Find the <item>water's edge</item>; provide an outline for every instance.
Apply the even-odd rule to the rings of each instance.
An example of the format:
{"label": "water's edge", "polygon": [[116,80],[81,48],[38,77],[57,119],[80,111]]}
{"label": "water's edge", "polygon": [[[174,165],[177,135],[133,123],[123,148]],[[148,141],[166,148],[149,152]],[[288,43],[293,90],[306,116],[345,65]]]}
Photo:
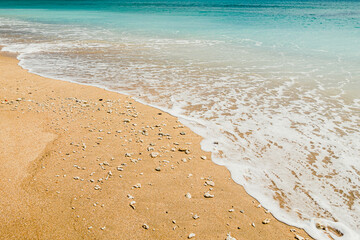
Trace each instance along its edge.
{"label": "water's edge", "polygon": [[0,51],[1,55],[13,57],[18,60],[18,65],[30,73],[43,77],[53,79],[84,85],[96,87],[128,96],[129,96],[139,103],[158,109],[175,117],[183,124],[191,129],[195,133],[202,137],[201,148],[203,150],[212,153],[212,161],[218,165],[225,166],[229,171],[234,182],[244,187],[245,191],[253,198],[260,202],[263,207],[269,210],[276,219],[288,225],[303,229],[312,237],[316,239],[328,239],[325,234],[316,228],[317,223],[324,225],[330,226],[341,231],[345,235],[342,237],[337,237],[336,235],[329,233],[334,239],[351,240],[360,239],[357,233],[350,229],[342,223],[337,223],[322,219],[313,219],[309,222],[292,220],[287,216],[285,211],[275,204],[273,204],[261,200],[261,197],[257,197],[257,192],[252,190],[241,184],[241,180],[233,173],[232,169],[234,169],[231,163],[227,162],[216,156],[215,149],[212,148],[214,141],[220,142],[218,138],[214,139],[213,134],[207,134],[207,130],[206,123],[200,119],[196,119],[180,114],[176,111],[155,105],[142,100],[124,91],[116,90],[97,84],[83,83],[72,79],[60,78],[33,71],[32,69],[23,66],[21,58],[21,53],[8,52],[1,49],[6,46],[0,46]]}

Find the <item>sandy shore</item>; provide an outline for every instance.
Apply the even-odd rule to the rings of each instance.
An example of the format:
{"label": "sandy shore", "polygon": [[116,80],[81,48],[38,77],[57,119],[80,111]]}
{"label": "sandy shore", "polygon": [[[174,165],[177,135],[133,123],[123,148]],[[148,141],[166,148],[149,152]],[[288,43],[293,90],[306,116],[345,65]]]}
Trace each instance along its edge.
{"label": "sandy shore", "polygon": [[238,185],[233,182],[227,169],[213,163],[209,153],[200,150],[201,138],[182,125],[176,118],[168,114],[136,102],[129,97],[98,88],[44,78],[27,72],[17,65],[18,61],[14,57],[0,56],[0,239],[186,239],[194,234],[193,239],[226,239],[228,234],[237,239],[293,239],[310,238],[304,231],[279,222],[263,208]]}

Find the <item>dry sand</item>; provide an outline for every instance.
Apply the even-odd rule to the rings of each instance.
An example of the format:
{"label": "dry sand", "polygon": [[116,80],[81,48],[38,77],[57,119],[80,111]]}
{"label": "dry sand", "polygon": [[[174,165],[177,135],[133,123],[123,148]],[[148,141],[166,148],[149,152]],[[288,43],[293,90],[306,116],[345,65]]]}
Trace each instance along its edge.
{"label": "dry sand", "polygon": [[[245,192],[243,188],[233,182],[227,169],[212,163],[210,154],[199,149],[201,138],[182,125],[175,117],[151,107],[136,102],[130,97],[93,87],[44,78],[27,72],[17,65],[18,61],[14,57],[0,56],[0,239],[186,239],[194,233],[193,239],[226,239],[229,233],[237,239],[296,239],[296,235],[309,238],[303,230],[292,227],[278,221]],[[264,219],[270,219],[269,223],[263,224]],[[210,198],[203,197],[208,191]]]}

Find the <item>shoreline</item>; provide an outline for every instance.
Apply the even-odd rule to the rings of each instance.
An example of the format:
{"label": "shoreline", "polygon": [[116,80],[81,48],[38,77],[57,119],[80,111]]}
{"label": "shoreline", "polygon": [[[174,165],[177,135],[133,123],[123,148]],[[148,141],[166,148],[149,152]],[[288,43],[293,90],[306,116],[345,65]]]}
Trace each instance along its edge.
{"label": "shoreline", "polygon": [[[176,117],[162,111],[135,101],[129,96],[92,86],[41,77],[21,68],[14,57],[5,56],[1,52],[0,61],[1,100],[0,107],[3,123],[0,133],[3,155],[1,162],[7,168],[0,172],[1,179],[7,179],[0,202],[9,205],[1,213],[0,236],[10,239],[22,236],[39,239],[56,238],[70,236],[77,239],[119,239],[139,238],[154,239],[186,239],[192,232],[196,239],[225,239],[228,233],[237,239],[295,239],[296,235],[310,238],[303,230],[292,227],[278,221],[240,186],[233,181],[227,168],[212,163],[210,153],[202,151],[200,147],[201,137],[179,123]],[[8,165],[9,157],[14,160]]]}

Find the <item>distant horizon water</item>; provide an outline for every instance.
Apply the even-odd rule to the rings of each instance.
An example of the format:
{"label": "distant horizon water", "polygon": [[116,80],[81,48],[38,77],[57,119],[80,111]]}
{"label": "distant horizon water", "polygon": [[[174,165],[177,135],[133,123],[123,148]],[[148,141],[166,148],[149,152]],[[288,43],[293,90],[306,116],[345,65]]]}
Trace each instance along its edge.
{"label": "distant horizon water", "polygon": [[[228,168],[234,181],[240,184],[279,220],[304,229],[315,239],[329,239],[328,234],[335,239],[350,240],[360,239],[360,2],[347,0],[340,1],[323,0],[319,1],[301,0],[182,0],[86,0],[67,1],[63,0],[5,0],[0,2],[0,44],[4,51],[17,53],[20,65],[31,72],[47,77],[97,86],[133,96],[136,100],[168,112],[177,117],[194,131],[203,137],[202,148],[212,152],[213,161]],[[320,224],[328,228],[327,235],[319,228]]]}

